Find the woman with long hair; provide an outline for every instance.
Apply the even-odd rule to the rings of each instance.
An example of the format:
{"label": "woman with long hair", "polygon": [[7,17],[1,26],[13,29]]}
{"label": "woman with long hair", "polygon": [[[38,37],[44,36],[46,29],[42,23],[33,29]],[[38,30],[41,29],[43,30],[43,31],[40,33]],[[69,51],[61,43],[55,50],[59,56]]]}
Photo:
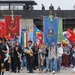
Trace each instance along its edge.
{"label": "woman with long hair", "polygon": [[62,66],[66,69],[68,67],[70,67],[69,60],[70,49],[69,49],[68,45],[65,44],[63,48],[63,52],[62,59]]}
{"label": "woman with long hair", "polygon": [[39,53],[39,58],[38,56],[39,62],[39,72],[41,73],[43,71],[44,67],[45,58],[46,50],[44,45],[42,45],[44,44],[40,45],[38,55]]}
{"label": "woman with long hair", "polygon": [[35,44],[34,42],[33,51],[34,52],[33,55],[34,67],[34,69],[35,71],[38,66],[38,54],[39,48],[36,42]]}

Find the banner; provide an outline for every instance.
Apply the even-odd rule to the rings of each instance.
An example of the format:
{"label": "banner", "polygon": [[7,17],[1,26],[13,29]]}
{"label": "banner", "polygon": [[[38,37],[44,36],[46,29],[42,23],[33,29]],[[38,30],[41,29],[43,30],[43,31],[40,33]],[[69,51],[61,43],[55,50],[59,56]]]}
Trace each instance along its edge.
{"label": "banner", "polygon": [[53,21],[51,22],[49,17],[44,17],[44,21],[43,19],[44,23],[43,21],[44,25],[44,43],[45,45],[50,47],[51,43],[54,42],[55,44],[56,45],[57,45],[58,33],[58,18],[53,18]]}
{"label": "banner", "polygon": [[63,27],[62,20],[63,19],[59,18],[58,30],[58,42],[60,42],[61,43],[63,39]]}
{"label": "banner", "polygon": [[16,36],[19,36],[20,31],[19,33],[20,25],[20,16],[14,16],[14,20],[12,20],[12,16],[5,16],[5,20],[6,30],[6,36],[12,38],[14,38],[14,34],[16,34]]}

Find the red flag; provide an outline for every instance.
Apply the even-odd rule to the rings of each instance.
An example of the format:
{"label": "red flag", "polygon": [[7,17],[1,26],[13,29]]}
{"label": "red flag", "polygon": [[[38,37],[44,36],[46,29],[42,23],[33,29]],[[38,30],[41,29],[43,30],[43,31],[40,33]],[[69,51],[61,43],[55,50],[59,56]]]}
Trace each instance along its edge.
{"label": "red flag", "polygon": [[43,34],[40,32],[36,32],[36,36],[37,44],[39,45],[43,44]]}
{"label": "red flag", "polygon": [[73,30],[68,29],[66,32],[66,36],[68,40],[72,43],[75,43],[75,34]]}
{"label": "red flag", "polygon": [[5,24],[5,23],[1,21],[0,22],[0,37],[5,38],[6,31],[5,27],[6,29]]}
{"label": "red flag", "polygon": [[20,24],[20,16],[14,16],[14,20],[12,20],[12,16],[5,16],[5,20],[6,28],[6,37],[14,38],[14,36],[15,32],[17,36],[19,36],[19,32]]}

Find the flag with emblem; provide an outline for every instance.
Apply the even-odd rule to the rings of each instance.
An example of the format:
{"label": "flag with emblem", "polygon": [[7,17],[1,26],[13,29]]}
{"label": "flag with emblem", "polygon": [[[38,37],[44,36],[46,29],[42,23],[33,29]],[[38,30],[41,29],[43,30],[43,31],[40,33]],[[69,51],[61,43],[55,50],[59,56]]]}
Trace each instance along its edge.
{"label": "flag with emblem", "polygon": [[50,17],[44,17],[43,21],[44,25],[44,44],[50,47],[50,46],[53,41],[55,44],[56,45],[57,45],[58,33],[58,18],[54,18],[53,16],[53,21],[54,22],[50,21]]}
{"label": "flag with emblem", "polygon": [[6,35],[7,37],[11,36],[9,37],[14,38],[14,34],[16,34],[16,36],[19,36],[20,30],[19,32],[20,26],[20,16],[14,15],[14,18],[11,17],[13,16],[7,15],[6,14],[5,19],[6,31]]}

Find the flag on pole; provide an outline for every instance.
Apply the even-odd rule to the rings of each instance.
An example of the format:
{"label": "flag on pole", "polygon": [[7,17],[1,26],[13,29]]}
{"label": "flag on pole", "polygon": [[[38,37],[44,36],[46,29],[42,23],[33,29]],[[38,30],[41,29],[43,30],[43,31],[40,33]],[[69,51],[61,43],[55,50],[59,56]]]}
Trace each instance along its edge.
{"label": "flag on pole", "polygon": [[66,38],[66,32],[63,32],[63,37],[62,44],[70,44],[69,40]]}
{"label": "flag on pole", "polygon": [[34,27],[33,38],[35,43],[36,42],[38,45],[43,44],[43,32],[41,31],[36,27]]}
{"label": "flag on pole", "polygon": [[40,32],[36,32],[36,41],[38,46],[41,46],[39,45],[43,44],[43,34]]}
{"label": "flag on pole", "polygon": [[23,29],[21,33],[21,41],[22,47],[27,47],[28,45],[28,33],[26,29]]}

